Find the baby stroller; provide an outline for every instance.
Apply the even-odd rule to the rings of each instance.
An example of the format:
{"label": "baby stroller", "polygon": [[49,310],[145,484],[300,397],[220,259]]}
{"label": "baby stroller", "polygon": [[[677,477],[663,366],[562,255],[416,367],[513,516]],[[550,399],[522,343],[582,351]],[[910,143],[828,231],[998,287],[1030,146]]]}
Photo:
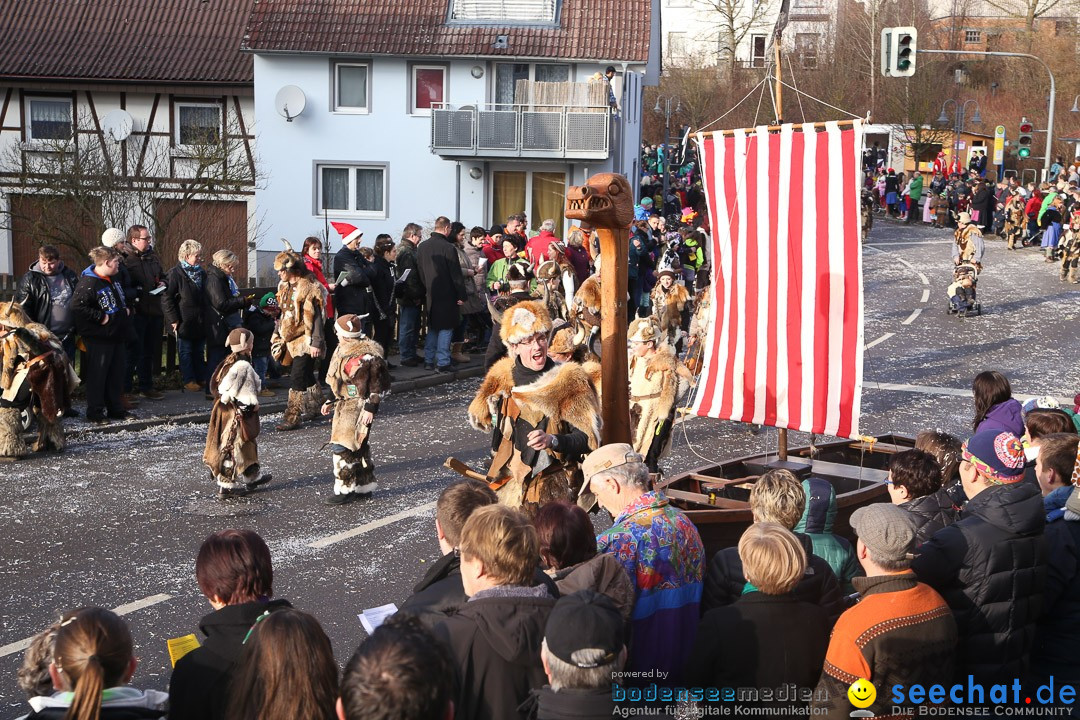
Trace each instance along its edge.
{"label": "baby stroller", "polygon": [[954,281],[949,287],[947,292],[949,300],[948,313],[964,317],[972,315],[981,315],[981,304],[977,298],[977,285],[979,269],[976,265],[969,263],[962,263],[954,268]]}

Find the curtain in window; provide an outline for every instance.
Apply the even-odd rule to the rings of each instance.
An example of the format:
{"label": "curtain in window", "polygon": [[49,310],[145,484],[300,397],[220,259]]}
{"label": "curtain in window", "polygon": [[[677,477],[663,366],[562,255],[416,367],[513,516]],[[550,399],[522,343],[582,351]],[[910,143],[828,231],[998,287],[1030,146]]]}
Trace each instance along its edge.
{"label": "curtain in window", "polygon": [[535,80],[538,82],[569,82],[570,65],[549,65],[537,64],[535,67]]}
{"label": "curtain in window", "polygon": [[321,175],[321,181],[322,209],[335,210],[349,210],[349,168],[322,168]]}
{"label": "curtain in window", "polygon": [[338,65],[337,107],[350,108],[367,108],[367,76],[368,70],[367,66]]}
{"label": "curtain in window", "polygon": [[358,169],[356,171],[356,211],[384,212],[383,198],[384,182],[382,169]]}
{"label": "curtain in window", "polygon": [[30,100],[29,105],[30,112],[31,138],[38,140],[69,140],[72,136],[72,107],[70,101],[60,100]]}
{"label": "curtain in window", "polygon": [[493,175],[493,223],[504,224],[509,215],[525,212],[526,190],[526,172],[496,171]]}
{"label": "curtain in window", "polygon": [[415,75],[414,92],[414,106],[416,110],[430,110],[433,104],[443,103],[444,97],[444,70],[440,68],[416,68],[414,71]]}
{"label": "curtain in window", "polygon": [[514,95],[516,80],[529,80],[529,65],[525,63],[496,63],[495,92],[495,103],[502,105],[512,105],[514,101]]}
{"label": "curtain in window", "polygon": [[178,110],[179,126],[179,144],[184,145],[217,144],[220,139],[220,109],[215,106],[180,106]]}
{"label": "curtain in window", "polygon": [[545,219],[552,219],[556,222],[556,235],[563,224],[565,205],[566,177],[564,173],[548,172],[533,172],[533,178],[531,211],[528,218],[531,229],[537,230]]}

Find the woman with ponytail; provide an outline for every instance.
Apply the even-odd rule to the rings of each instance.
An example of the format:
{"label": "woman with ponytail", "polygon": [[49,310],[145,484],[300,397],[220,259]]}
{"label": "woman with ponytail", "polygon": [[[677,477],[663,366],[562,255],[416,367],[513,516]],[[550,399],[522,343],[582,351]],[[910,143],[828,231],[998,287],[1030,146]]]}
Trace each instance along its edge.
{"label": "woman with ponytail", "polygon": [[110,610],[88,606],[71,612],[64,616],[56,635],[53,660],[49,669],[55,691],[52,696],[32,698],[30,702],[35,711],[26,720],[156,720],[167,716],[167,694],[152,690],[143,691],[127,686],[135,671],[136,666],[131,635],[124,621]]}

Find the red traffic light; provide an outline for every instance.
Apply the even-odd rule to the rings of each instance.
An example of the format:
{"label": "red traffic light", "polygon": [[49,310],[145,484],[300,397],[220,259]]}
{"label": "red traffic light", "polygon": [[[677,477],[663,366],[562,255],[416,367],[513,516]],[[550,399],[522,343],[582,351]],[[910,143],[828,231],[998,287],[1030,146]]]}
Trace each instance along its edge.
{"label": "red traffic light", "polygon": [[1020,133],[1031,133],[1033,130],[1033,125],[1030,123],[1022,123],[1019,128]]}

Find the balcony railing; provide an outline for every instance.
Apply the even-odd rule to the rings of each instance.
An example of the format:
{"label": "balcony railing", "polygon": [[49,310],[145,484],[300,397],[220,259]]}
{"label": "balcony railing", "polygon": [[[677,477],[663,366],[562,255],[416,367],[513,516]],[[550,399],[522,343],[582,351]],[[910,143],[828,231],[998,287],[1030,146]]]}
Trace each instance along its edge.
{"label": "balcony railing", "polygon": [[443,106],[432,109],[431,152],[446,157],[518,158],[539,159],[606,159],[609,155],[609,141],[610,115],[607,107],[517,105],[503,104],[479,104],[470,106]]}

